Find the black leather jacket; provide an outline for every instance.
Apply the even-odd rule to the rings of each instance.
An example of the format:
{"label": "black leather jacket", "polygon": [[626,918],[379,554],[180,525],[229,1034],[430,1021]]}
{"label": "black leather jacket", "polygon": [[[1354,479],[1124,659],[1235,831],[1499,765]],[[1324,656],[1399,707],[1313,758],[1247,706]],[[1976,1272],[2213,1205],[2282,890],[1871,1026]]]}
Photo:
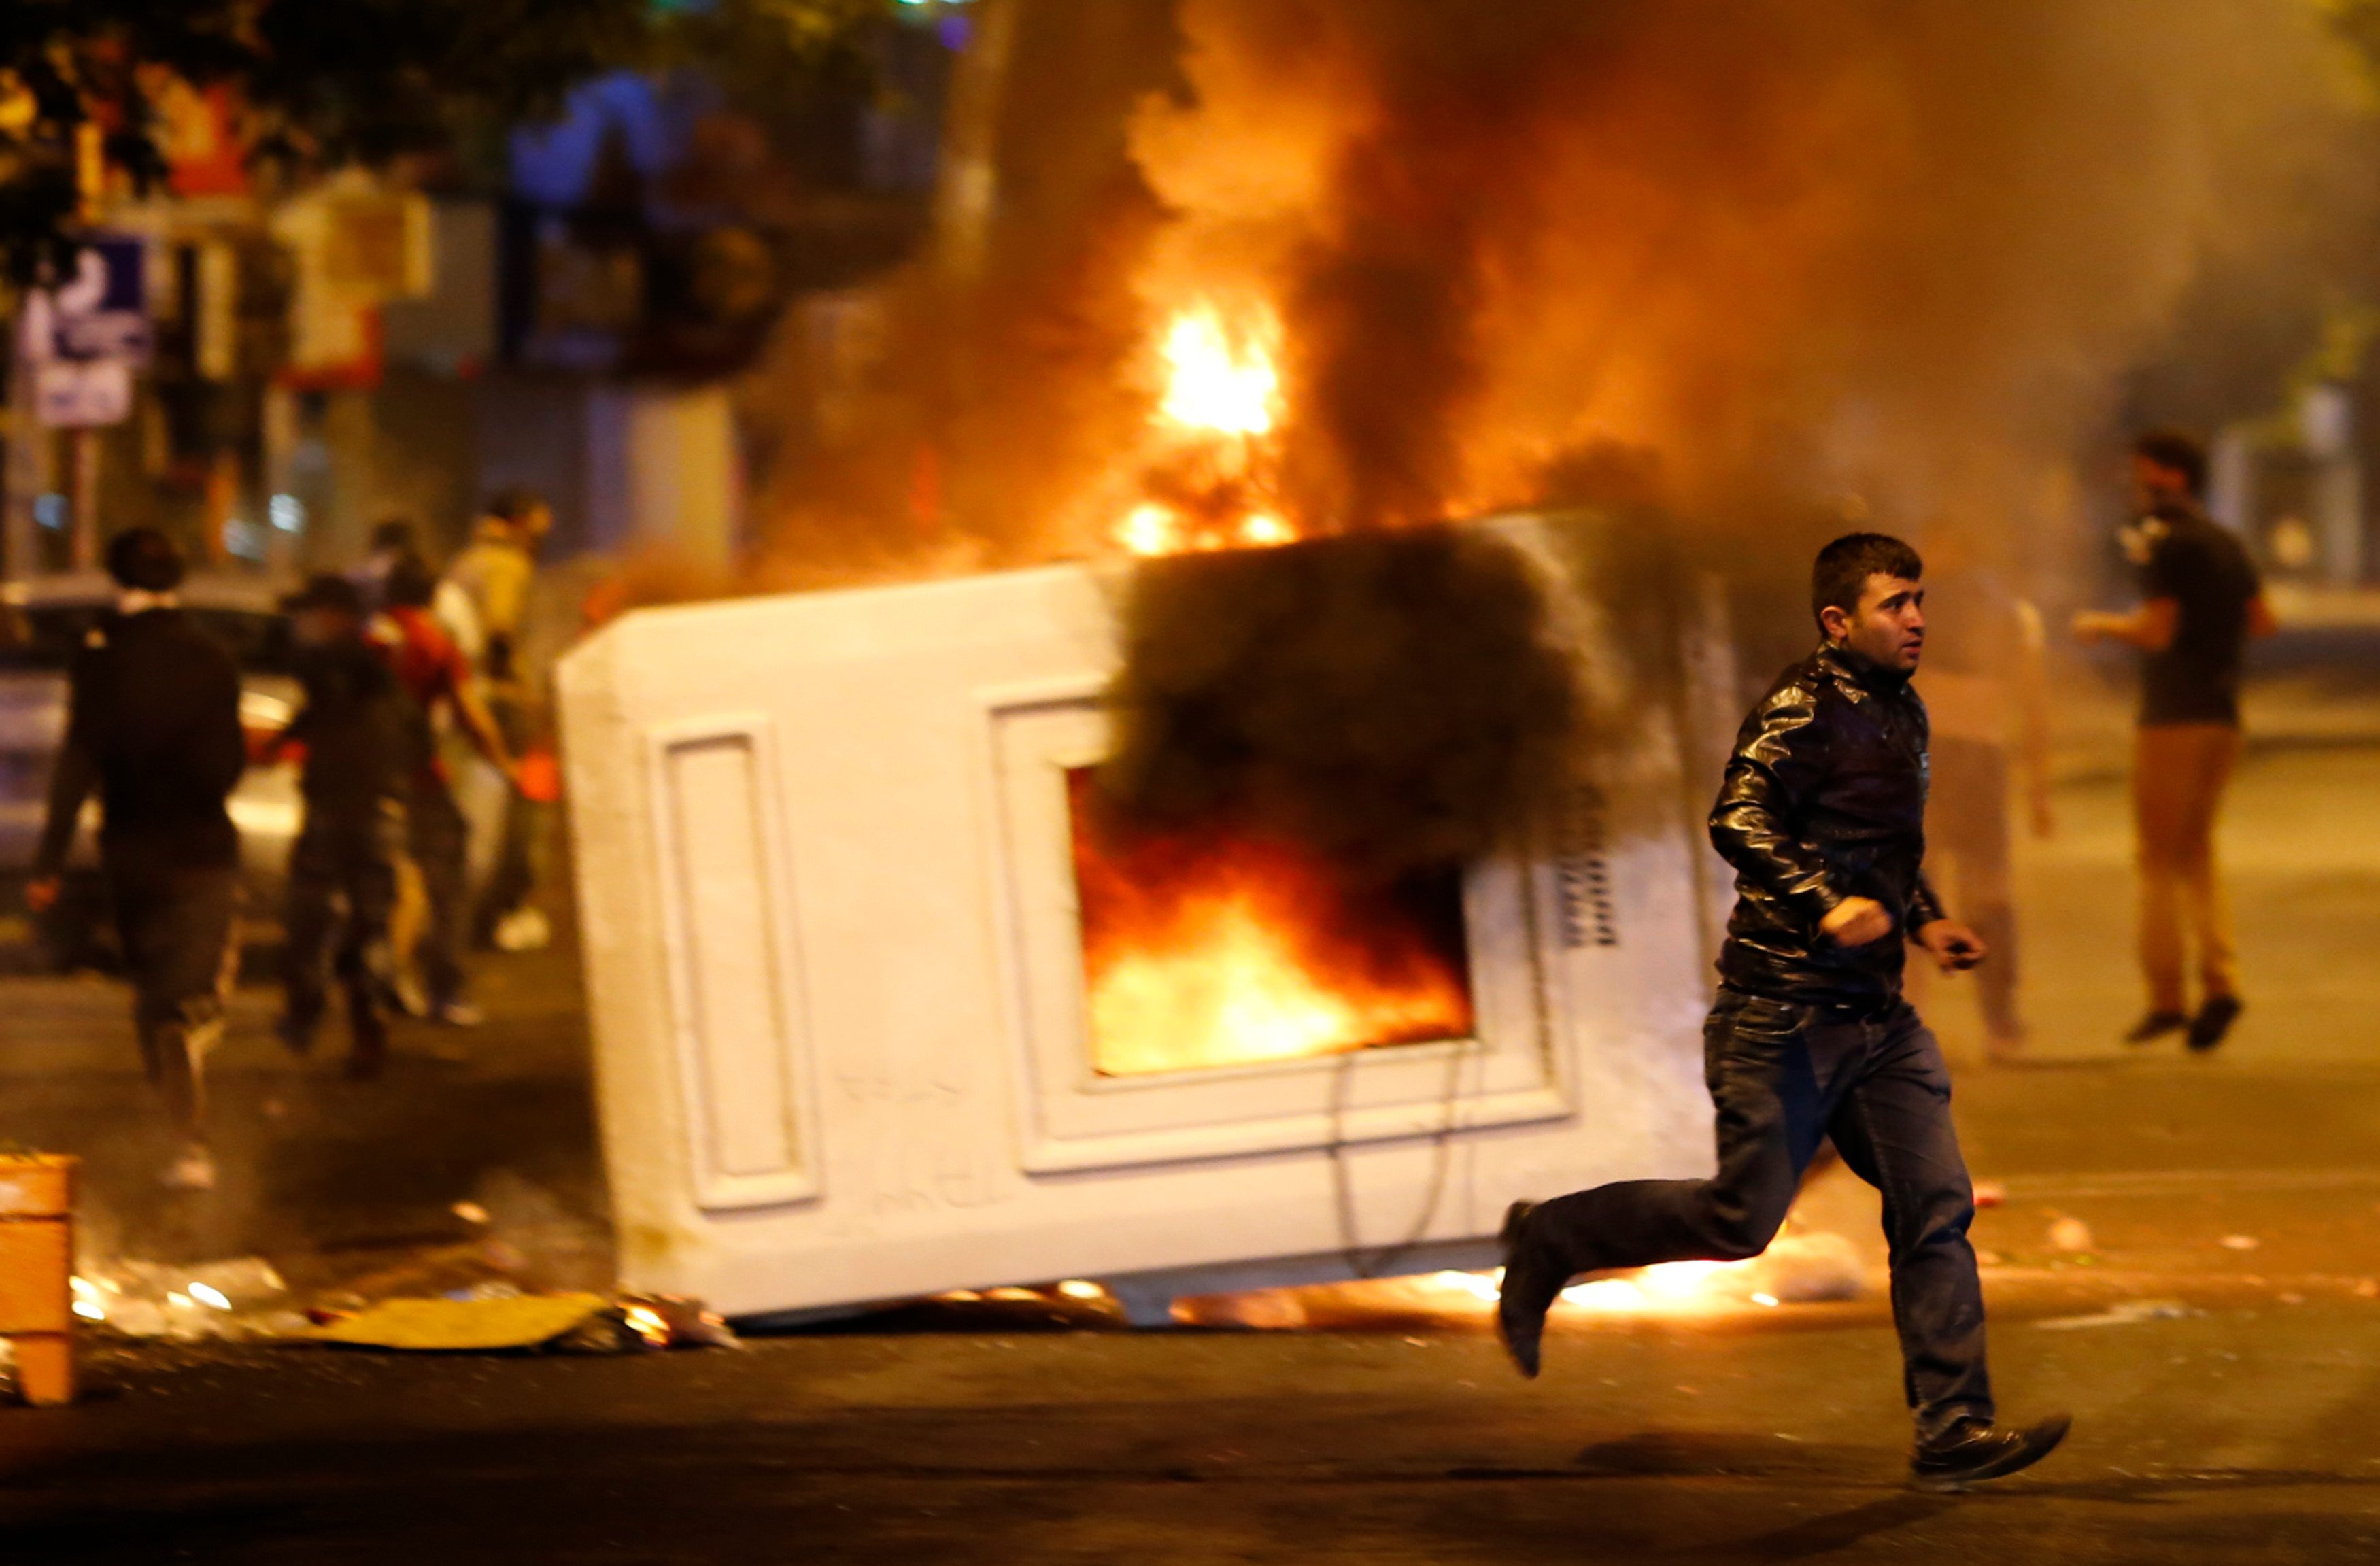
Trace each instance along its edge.
{"label": "black leather jacket", "polygon": [[[1738,899],[1718,965],[1724,986],[1752,994],[1857,1011],[1868,1011],[1898,996],[1907,935],[1943,915],[1921,871],[1927,785],[1928,716],[1906,678],[1828,646],[1785,672],[1743,722],[1709,821],[1713,845],[1737,872]],[[1852,895],[1876,899],[1896,917],[1898,935],[1846,949],[1821,932],[1821,919]]]}

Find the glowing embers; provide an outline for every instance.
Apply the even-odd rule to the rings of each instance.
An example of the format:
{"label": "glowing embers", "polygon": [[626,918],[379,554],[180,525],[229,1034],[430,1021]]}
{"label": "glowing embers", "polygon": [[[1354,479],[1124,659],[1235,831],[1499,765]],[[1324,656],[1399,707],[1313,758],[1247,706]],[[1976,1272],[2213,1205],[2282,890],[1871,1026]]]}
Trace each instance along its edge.
{"label": "glowing embers", "polygon": [[1088,1027],[1094,1067],[1102,1075],[1135,1075],[1316,1057],[1371,1048],[1467,1038],[1475,1023],[1459,869],[1418,873],[1380,887],[1349,887],[1324,862],[1291,844],[1208,832],[1132,836],[1099,826],[1088,769],[1068,773],[1074,861],[1080,909]]}

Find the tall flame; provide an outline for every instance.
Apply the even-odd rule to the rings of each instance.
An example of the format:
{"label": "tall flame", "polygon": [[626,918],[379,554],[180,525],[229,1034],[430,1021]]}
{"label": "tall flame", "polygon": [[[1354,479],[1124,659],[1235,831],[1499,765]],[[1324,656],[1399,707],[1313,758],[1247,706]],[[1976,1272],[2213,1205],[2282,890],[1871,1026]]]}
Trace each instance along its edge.
{"label": "tall flame", "polygon": [[1281,418],[1281,384],[1276,358],[1279,322],[1267,310],[1229,318],[1212,303],[1200,302],[1172,315],[1155,345],[1154,357],[1162,372],[1161,391],[1144,452],[1143,495],[1111,528],[1113,541],[1134,555],[1152,556],[1198,550],[1268,546],[1293,541],[1298,533],[1270,499],[1268,479],[1275,456],[1270,445]]}

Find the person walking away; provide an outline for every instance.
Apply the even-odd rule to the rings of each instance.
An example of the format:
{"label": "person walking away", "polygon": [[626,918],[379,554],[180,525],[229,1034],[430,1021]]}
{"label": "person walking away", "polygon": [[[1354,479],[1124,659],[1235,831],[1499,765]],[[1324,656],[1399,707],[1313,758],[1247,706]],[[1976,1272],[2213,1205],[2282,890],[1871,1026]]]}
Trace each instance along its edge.
{"label": "person walking away", "polygon": [[284,604],[293,620],[296,673],[305,693],[302,710],[266,747],[270,759],[290,746],[302,746],[302,822],[291,855],[286,893],[285,966],[285,1006],[278,1032],[294,1054],[310,1054],[327,1003],[326,956],[345,992],[351,1038],[346,1074],[359,1081],[376,1077],[383,1068],[388,1040],[380,1007],[390,978],[387,939],[401,819],[395,795],[400,782],[415,766],[415,725],[395,675],[366,639],[361,595],[344,576],[318,575]]}
{"label": "person walking away", "polygon": [[[530,746],[534,718],[533,684],[520,656],[524,616],[535,577],[535,553],[552,527],[552,510],[540,495],[516,488],[496,494],[476,528],[474,542],[451,564],[445,580],[460,601],[454,618],[467,620],[480,644],[480,667],[487,706],[511,755],[519,756]],[[473,941],[509,951],[542,946],[549,935],[542,915],[528,904],[536,884],[535,839],[539,824],[536,804],[516,788],[506,795],[493,866],[473,918]]]}
{"label": "person walking away", "polygon": [[246,764],[238,671],[232,655],[180,610],[176,597],[186,563],[172,540],[152,528],[117,534],[106,549],[106,566],[119,592],[114,608],[101,616],[69,666],[68,713],[28,891],[28,903],[38,914],[54,904],[81,809],[95,788],[101,800],[100,855],[134,997],[134,1024],[147,1076],[160,1093],[176,1137],[176,1152],[163,1176],[168,1187],[212,1189],[216,1173],[204,1132],[203,1062],[221,1036],[234,965],[239,879],[238,836],[225,803]]}
{"label": "person walking away", "polygon": [[2055,827],[2048,791],[2046,636],[2039,611],[2010,589],[1999,572],[1974,561],[1974,543],[1954,528],[1929,551],[1930,583],[1925,674],[1916,683],[1927,710],[1931,739],[1926,870],[1931,882],[1950,881],[1967,918],[1993,956],[1975,972],[1988,1058],[2004,1063],[2021,1057],[2027,1036],[2020,1002],[2019,944],[2010,816],[2011,773],[2021,776],[2032,831],[2046,839]]}
{"label": "person walking away", "polygon": [[[2239,697],[2245,642],[2277,628],[2256,570],[2236,538],[2207,516],[2201,504],[2207,467],[2204,448],[2187,433],[2155,430],[2134,443],[2132,467],[2139,518],[2125,533],[2126,552],[2137,566],[2142,605],[2128,613],[2087,611],[2075,615],[2073,632],[2082,642],[2119,641],[2139,649],[2142,674],[2131,786],[2139,881],[2139,957],[2148,989],[2148,1010],[2125,1038],[2138,1045],[2180,1031],[2192,1051],[2211,1051],[2222,1043],[2243,1009],[2235,941],[2214,845],[2222,800],[2241,748]],[[2185,928],[2197,947],[2201,1000],[2195,1014],[2189,1010]]]}
{"label": "person walking away", "polygon": [[427,919],[416,953],[426,991],[427,1013],[434,1019],[454,1026],[475,1026],[482,1017],[468,997],[461,955],[468,924],[467,827],[438,750],[438,735],[447,724],[460,728],[513,788],[518,788],[517,769],[493,718],[477,695],[468,661],[430,611],[439,578],[417,554],[394,562],[385,578],[386,609],[371,624],[370,637],[408,698],[408,716],[422,724],[410,747],[419,760],[400,784],[407,852],[419,873],[427,901]]}
{"label": "person walking away", "polygon": [[2062,1414],[2022,1430],[1998,1426],[1985,1365],[1984,1308],[1969,1232],[1973,1196],[1949,1112],[1949,1079],[1935,1038],[1902,996],[1903,941],[1915,942],[1947,971],[1973,969],[1986,954],[1975,933],[1946,916],[1923,875],[1928,727],[1925,706],[1910,686],[1925,636],[1921,560],[1903,541],[1859,532],[1828,544],[1814,565],[1812,599],[1824,645],[1782,674],[1742,723],[1708,825],[1713,844],[1737,872],[1738,896],[1719,963],[1721,984],[1705,1029],[1706,1078],[1717,1112],[1717,1172],[1707,1180],[1621,1182],[1508,1210],[1499,1333],[1524,1376],[1537,1374],[1546,1313],[1575,1273],[1689,1259],[1736,1260],[1760,1254],[1776,1232],[1822,1136],[1830,1137],[1846,1163],[1882,1193],[1906,1396],[1916,1423],[1912,1475],[1921,1487],[1946,1490],[2013,1473],[2045,1457],[2066,1434]]}

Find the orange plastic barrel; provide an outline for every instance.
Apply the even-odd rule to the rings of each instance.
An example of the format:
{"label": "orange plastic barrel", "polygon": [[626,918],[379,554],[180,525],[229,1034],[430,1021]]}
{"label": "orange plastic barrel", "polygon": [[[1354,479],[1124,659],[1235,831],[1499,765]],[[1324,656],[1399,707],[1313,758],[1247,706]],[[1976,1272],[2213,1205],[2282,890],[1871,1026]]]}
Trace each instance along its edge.
{"label": "orange plastic barrel", "polygon": [[65,1403],[73,1399],[73,1315],[71,1305],[73,1181],[78,1160],[66,1155],[0,1155],[0,1336],[12,1341],[18,1390],[26,1402],[37,1404]]}

